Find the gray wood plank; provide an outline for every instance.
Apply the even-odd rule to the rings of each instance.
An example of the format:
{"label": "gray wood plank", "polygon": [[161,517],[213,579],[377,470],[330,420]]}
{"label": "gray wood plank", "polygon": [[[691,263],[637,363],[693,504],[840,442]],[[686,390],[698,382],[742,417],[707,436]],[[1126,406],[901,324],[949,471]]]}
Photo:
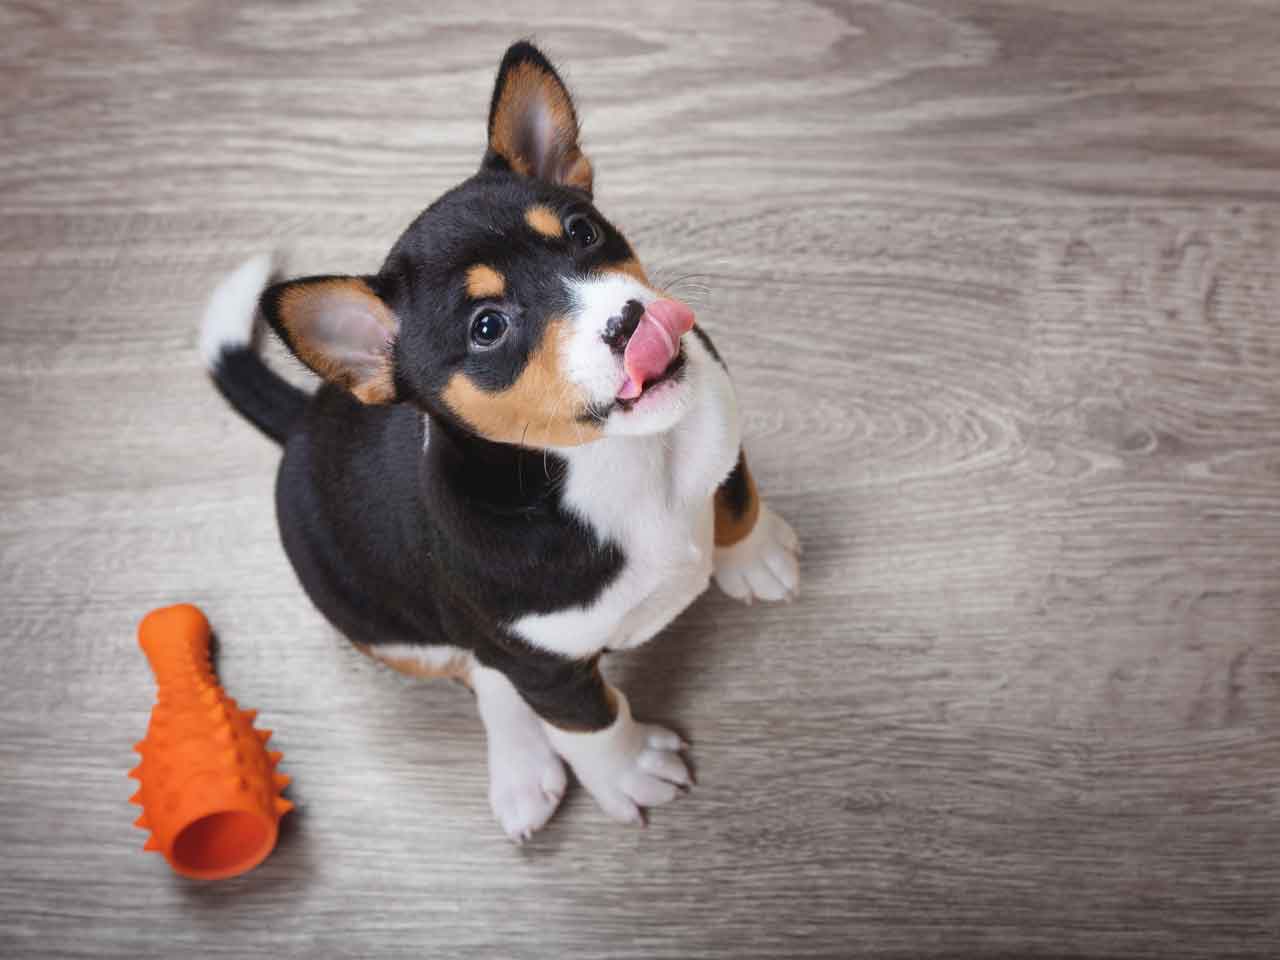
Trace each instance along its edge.
{"label": "gray wood plank", "polygon": [[[1280,11],[1272,3],[1104,2],[525,4],[518,13],[491,3],[247,5],[186,1],[153,9],[112,0],[100,4],[0,3],[0,664],[0,955],[17,957],[272,956],[420,957],[1275,956],[1280,950],[1280,651],[1280,191]],[[205,381],[194,351],[196,318],[211,284],[249,253],[277,248],[296,272],[372,269],[408,219],[479,160],[491,74],[506,42],[531,33],[564,65],[583,114],[601,202],[659,277],[696,276],[684,288],[738,376],[754,473],[806,542],[801,599],[789,607],[741,607],[709,594],[650,646],[607,665],[641,711],[692,738],[699,787],[638,832],[611,825],[579,791],[527,848],[506,845],[486,809],[482,730],[464,691],[409,682],[350,651],[304,599],[278,546],[270,500],[276,450],[234,416]],[[276,730],[298,807],[275,854],[253,874],[220,885],[189,885],[141,852],[126,774],[152,692],[132,631],[146,609],[179,599],[201,603],[218,629],[223,682]]]}

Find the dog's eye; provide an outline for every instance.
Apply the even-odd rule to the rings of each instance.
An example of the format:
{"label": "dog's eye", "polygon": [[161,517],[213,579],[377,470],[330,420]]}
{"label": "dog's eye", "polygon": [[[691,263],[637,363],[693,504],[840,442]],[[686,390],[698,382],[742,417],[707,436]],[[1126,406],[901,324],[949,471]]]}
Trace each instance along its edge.
{"label": "dog's eye", "polygon": [[565,225],[566,231],[580,250],[587,250],[597,245],[602,237],[602,233],[596,224],[588,217],[582,214],[573,214],[566,221]]}
{"label": "dog's eye", "polygon": [[491,347],[498,343],[505,335],[509,327],[509,318],[498,310],[486,309],[475,316],[471,323],[470,336],[473,343],[477,346],[483,348]]}

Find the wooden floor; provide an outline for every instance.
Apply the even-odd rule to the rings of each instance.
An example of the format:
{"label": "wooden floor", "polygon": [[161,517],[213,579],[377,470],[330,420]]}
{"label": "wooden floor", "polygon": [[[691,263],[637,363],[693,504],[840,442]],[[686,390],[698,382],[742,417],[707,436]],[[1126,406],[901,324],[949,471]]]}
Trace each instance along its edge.
{"label": "wooden floor", "polygon": [[[1034,0],[584,4],[449,2],[266,4],[10,1],[0,4],[0,940],[4,958],[201,957],[691,958],[878,957],[1276,957],[1280,950],[1280,7],[1273,3]],[[414,684],[360,658],[308,606],[280,551],[270,502],[277,451],[230,412],[204,378],[195,351],[197,314],[214,280],[249,254],[277,248],[295,273],[370,270],[417,211],[478,163],[493,70],[508,41],[532,33],[561,64],[577,93],[603,210],[625,228],[652,270],[703,279],[694,301],[737,375],[759,484],[805,540],[802,598],[791,607],[744,607],[709,594],[648,648],[607,664],[642,715],[674,725],[693,740],[699,787],[639,831],[610,824],[580,790],[527,848],[507,845],[486,809],[482,729],[464,690]],[[153,605],[197,601],[220,632],[223,683],[276,730],[298,806],[273,857],[244,879],[203,886],[180,881],[141,847],[126,777],[153,695],[134,625]]]}

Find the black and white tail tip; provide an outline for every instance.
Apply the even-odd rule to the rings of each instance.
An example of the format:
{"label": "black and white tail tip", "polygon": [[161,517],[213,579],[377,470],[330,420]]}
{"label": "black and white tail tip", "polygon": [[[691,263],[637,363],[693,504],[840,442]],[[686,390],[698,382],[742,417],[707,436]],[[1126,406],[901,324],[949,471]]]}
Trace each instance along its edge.
{"label": "black and white tail tip", "polygon": [[270,254],[261,254],[245,262],[221,281],[211,295],[203,316],[200,333],[200,352],[210,373],[216,373],[225,353],[249,348],[252,344],[259,298],[269,282],[273,268],[273,260]]}
{"label": "black and white tail tip", "polygon": [[308,396],[269,368],[254,348],[254,336],[260,298],[271,280],[274,264],[271,255],[260,255],[244,263],[220,282],[210,297],[201,325],[200,348],[204,361],[217,388],[238,412],[271,439],[283,444],[302,416]]}

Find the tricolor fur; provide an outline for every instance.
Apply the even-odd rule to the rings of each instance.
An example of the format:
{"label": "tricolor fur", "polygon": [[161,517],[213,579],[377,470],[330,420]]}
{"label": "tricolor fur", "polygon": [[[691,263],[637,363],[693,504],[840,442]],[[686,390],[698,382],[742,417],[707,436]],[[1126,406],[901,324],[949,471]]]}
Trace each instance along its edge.
{"label": "tricolor fur", "polygon": [[[364,652],[408,673],[459,678],[474,689],[488,736],[492,806],[506,833],[522,840],[552,816],[564,788],[564,759],[610,815],[635,822],[643,807],[667,801],[689,782],[679,737],[633,719],[625,697],[598,672],[600,655],[650,640],[715,579],[738,599],[783,599],[797,588],[796,539],[784,522],[761,503],[741,452],[737,406],[727,369],[688,309],[651,284],[632,246],[592,204],[593,169],[579,143],[577,115],[568,91],[541,52],[520,42],[502,60],[491,103],[488,146],[479,171],[416,217],[375,275],[309,277],[265,287],[270,263],[259,257],[228,278],[210,300],[201,344],[217,385],[240,412],[285,447],[275,495],[283,544],[306,592],[321,611]],[[325,382],[309,399],[270,372],[251,347],[254,300],[274,331]]]}

